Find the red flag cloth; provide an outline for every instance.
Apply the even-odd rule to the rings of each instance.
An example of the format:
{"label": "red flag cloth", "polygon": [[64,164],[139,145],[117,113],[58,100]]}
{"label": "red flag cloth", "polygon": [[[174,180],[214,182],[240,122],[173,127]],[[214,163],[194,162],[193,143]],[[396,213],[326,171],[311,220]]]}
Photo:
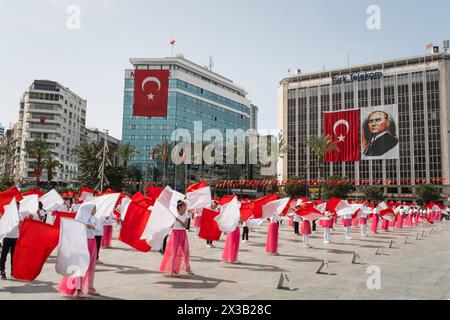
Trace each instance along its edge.
{"label": "red flag cloth", "polygon": [[148,70],[136,69],[134,72],[134,101],[133,116],[162,117],[167,117],[168,86],[169,82],[169,70]]}
{"label": "red flag cloth", "polygon": [[160,195],[164,189],[164,188],[157,187],[153,187],[147,186],[146,188],[146,192],[147,196],[151,198],[155,201]]}
{"label": "red flag cloth", "polygon": [[139,205],[134,202],[131,202],[128,207],[124,221],[121,229],[120,234],[119,240],[129,245],[139,251],[143,252],[147,252],[151,250],[151,248],[145,240],[141,240],[140,238],[146,227],[149,218],[151,213],[146,208]]}
{"label": "red flag cloth", "polygon": [[16,187],[11,187],[13,188],[8,189],[3,192],[0,192],[0,214],[4,214],[4,206],[10,204],[13,198],[15,197],[16,201],[20,201],[24,198],[23,197],[20,192]]}
{"label": "red flag cloth", "polygon": [[54,212],[55,218],[53,225],[53,226],[59,230],[60,228],[60,224],[61,218],[66,218],[75,219],[76,213],[66,212]]}
{"label": "red flag cloth", "polygon": [[244,222],[246,221],[252,216],[254,208],[254,204],[252,203],[241,203],[240,212],[242,222]]}
{"label": "red flag cloth", "polygon": [[44,264],[51,253],[55,248],[59,241],[59,229],[43,222],[31,220],[25,220],[20,227],[20,234],[15,247],[13,259],[13,277],[18,280],[33,281],[38,277],[42,270]]}
{"label": "red flag cloth", "polygon": [[332,213],[336,213],[336,208],[342,200],[341,199],[332,197],[328,201],[327,199],[326,206],[326,210],[332,212]]}
{"label": "red flag cloth", "polygon": [[216,221],[213,219],[220,213],[217,211],[204,208],[203,207],[200,226],[199,237],[206,240],[211,241],[217,241],[220,239],[222,232],[219,228]]}
{"label": "red flag cloth", "polygon": [[330,135],[339,149],[339,151],[330,152],[325,155],[325,162],[345,162],[360,161],[359,126],[360,109],[354,109],[352,110],[347,110],[335,112],[324,112],[324,127],[325,135]]}
{"label": "red flag cloth", "polygon": [[286,216],[288,212],[291,207],[292,204],[296,204],[299,199],[297,198],[293,198],[295,199],[290,199],[290,201],[289,201],[287,206],[284,209],[281,214],[281,216]]}
{"label": "red flag cloth", "polygon": [[309,203],[309,204],[302,205],[300,210],[296,210],[295,213],[296,214],[305,219],[311,221],[317,220],[322,218],[325,216],[320,211],[315,208],[313,203]]}
{"label": "red flag cloth", "polygon": [[134,202],[138,202],[146,198],[145,197],[141,192],[140,192],[138,192],[134,194],[130,199]]}
{"label": "red flag cloth", "polygon": [[232,201],[236,196],[234,195],[225,195],[227,196],[223,196],[219,201],[219,205],[223,206],[224,205]]}
{"label": "red flag cloth", "polygon": [[198,190],[207,186],[207,185],[206,181],[202,181],[191,185],[187,188],[186,193],[191,192]]}
{"label": "red flag cloth", "polygon": [[257,199],[253,201],[254,207],[253,214],[255,219],[258,219],[262,217],[262,206],[270,202],[278,199],[277,193],[272,195],[270,195],[262,197]]}
{"label": "red flag cloth", "polygon": [[44,192],[39,188],[35,188],[26,192],[22,193],[22,196],[37,195],[38,195],[39,198],[43,196],[44,194]]}

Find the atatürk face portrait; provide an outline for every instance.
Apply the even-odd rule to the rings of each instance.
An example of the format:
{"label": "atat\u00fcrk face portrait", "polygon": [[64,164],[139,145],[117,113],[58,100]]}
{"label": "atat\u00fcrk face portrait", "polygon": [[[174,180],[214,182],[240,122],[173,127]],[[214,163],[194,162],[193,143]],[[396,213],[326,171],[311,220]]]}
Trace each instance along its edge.
{"label": "atat\u00fcrk face portrait", "polygon": [[368,135],[366,140],[367,144],[364,153],[364,157],[378,157],[382,156],[391,150],[395,148],[398,144],[398,138],[394,134],[390,132],[390,120],[389,116],[386,112],[382,111],[375,111],[370,114],[367,121],[367,125],[366,129]]}

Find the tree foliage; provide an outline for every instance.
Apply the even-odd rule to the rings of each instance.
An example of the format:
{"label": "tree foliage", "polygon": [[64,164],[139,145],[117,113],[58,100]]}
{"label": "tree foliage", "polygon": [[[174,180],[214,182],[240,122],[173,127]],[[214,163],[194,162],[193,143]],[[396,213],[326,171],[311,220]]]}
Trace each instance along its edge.
{"label": "tree foliage", "polygon": [[431,184],[428,184],[424,185],[420,185],[416,187],[416,195],[418,198],[418,202],[420,202],[423,204],[428,204],[429,202],[433,202],[437,203],[442,201],[442,197],[440,189]]}
{"label": "tree foliage", "polygon": [[332,176],[327,179],[327,180],[324,186],[324,188],[323,192],[326,198],[328,199],[332,197],[334,197],[342,199],[347,199],[349,194],[354,190],[354,188],[351,184],[343,183],[343,181],[348,181],[346,180],[348,179],[337,176]]}
{"label": "tree foliage", "polygon": [[[284,192],[291,198],[306,197],[307,195],[308,189],[307,191],[307,186],[303,184],[291,184],[284,186]],[[294,177],[289,180],[299,181],[297,180],[304,180],[298,177]]]}
{"label": "tree foliage", "polygon": [[375,186],[367,186],[362,189],[362,193],[368,201],[374,202],[378,201],[382,201],[386,198],[384,196],[383,188]]}

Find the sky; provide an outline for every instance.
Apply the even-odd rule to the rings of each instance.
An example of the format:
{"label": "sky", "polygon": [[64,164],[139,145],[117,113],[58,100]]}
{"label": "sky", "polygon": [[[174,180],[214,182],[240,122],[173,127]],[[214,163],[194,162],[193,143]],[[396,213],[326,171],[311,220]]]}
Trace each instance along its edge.
{"label": "sky", "polygon": [[[0,123],[6,126],[18,120],[19,102],[22,95],[36,78],[57,81],[87,100],[87,127],[110,130],[111,135],[121,139],[124,77],[124,69],[131,68],[129,57],[151,58],[171,56],[170,39],[176,39],[175,53],[182,53],[188,59],[200,65],[207,65],[212,54],[214,62],[214,71],[232,80],[249,92],[248,98],[259,107],[259,129],[276,129],[277,103],[277,90],[280,81],[288,75],[288,69],[300,69],[305,73],[348,66],[348,53],[351,65],[355,65],[418,55],[427,53],[426,46],[429,42],[442,46],[442,41],[450,38],[450,2],[439,0],[417,1],[391,0],[344,0],[340,1],[264,0],[166,0],[162,1],[146,0],[0,0]],[[366,21],[372,16],[366,12],[371,4],[380,7],[380,29],[370,30]],[[68,11],[69,5],[76,5],[80,10],[80,29],[69,29],[67,24],[73,16]]]}

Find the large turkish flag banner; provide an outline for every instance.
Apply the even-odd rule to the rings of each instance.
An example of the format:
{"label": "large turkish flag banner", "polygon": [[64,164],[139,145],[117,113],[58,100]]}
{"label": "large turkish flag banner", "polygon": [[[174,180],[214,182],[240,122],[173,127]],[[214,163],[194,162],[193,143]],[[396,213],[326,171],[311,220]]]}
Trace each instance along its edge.
{"label": "large turkish flag banner", "polygon": [[133,116],[164,117],[168,116],[167,115],[168,91],[170,70],[146,70],[136,69],[134,72],[134,99]]}
{"label": "large turkish flag banner", "polygon": [[351,110],[333,112],[324,112],[324,126],[325,136],[330,135],[339,149],[339,151],[330,152],[325,155],[325,162],[345,162],[360,161],[359,128],[359,123],[360,109],[353,109]]}

